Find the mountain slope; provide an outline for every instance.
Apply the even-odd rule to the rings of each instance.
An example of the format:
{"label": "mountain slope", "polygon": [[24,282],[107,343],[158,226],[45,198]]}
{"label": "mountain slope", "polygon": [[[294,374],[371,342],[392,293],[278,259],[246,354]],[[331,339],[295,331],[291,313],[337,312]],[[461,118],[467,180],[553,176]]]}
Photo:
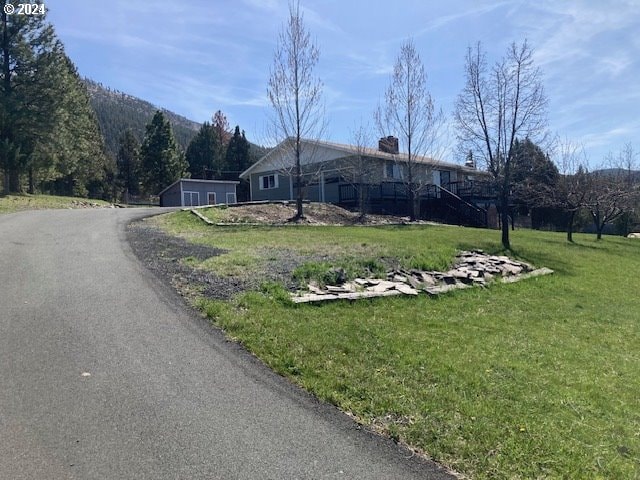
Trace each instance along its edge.
{"label": "mountain slope", "polygon": [[119,138],[127,129],[131,129],[140,142],[144,136],[145,128],[157,110],[162,110],[170,122],[177,142],[181,149],[185,151],[190,141],[200,128],[200,124],[165,109],[157,107],[148,102],[124,93],[105,87],[101,84],[89,79],[83,79],[89,94],[92,106],[96,112],[108,153],[115,158],[117,154]]}
{"label": "mountain slope", "polygon": [[[96,113],[105,142],[108,154],[115,158],[119,148],[119,140],[127,129],[131,129],[138,140],[142,141],[145,132],[145,128],[157,110],[161,110],[170,121],[177,142],[182,151],[185,152],[190,142],[202,125],[182,116],[138,98],[106,87],[101,84],[90,79],[84,78],[83,82],[86,86],[92,106]],[[250,142],[250,157],[252,163],[268,152],[268,149]],[[233,132],[229,132],[230,139]]]}

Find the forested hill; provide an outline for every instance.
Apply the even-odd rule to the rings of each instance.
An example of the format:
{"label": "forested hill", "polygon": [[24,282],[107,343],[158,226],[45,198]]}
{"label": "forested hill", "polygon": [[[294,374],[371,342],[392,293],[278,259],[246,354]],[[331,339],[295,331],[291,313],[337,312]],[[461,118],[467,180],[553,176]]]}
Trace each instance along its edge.
{"label": "forested hill", "polygon": [[607,169],[602,169],[593,171],[592,174],[599,175],[606,177],[615,178],[628,178],[633,182],[640,182],[640,170],[629,170],[622,168],[609,168]]}
{"label": "forested hill", "polygon": [[85,84],[90,97],[91,104],[96,113],[105,142],[108,153],[115,159],[119,148],[119,139],[127,129],[131,129],[140,142],[144,136],[145,127],[150,121],[157,110],[161,109],[170,122],[177,142],[182,150],[186,151],[188,144],[200,128],[200,124],[165,109],[157,107],[148,102],[116,90],[112,90],[92,80],[84,78],[83,83]]}

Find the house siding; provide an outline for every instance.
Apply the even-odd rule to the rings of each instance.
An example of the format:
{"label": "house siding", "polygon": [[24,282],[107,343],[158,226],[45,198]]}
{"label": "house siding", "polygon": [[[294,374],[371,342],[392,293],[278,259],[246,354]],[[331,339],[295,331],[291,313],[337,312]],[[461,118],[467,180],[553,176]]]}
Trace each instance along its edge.
{"label": "house siding", "polygon": [[[289,176],[273,171],[268,171],[252,174],[250,175],[251,193],[251,201],[272,200],[291,200],[290,183]],[[278,188],[264,189],[265,190],[260,189],[260,178],[266,175],[278,175]]]}
{"label": "house siding", "polygon": [[[320,143],[313,153],[313,164],[304,148],[301,160],[303,174],[308,185],[304,188],[304,200],[323,201],[329,203],[342,203],[341,195],[341,186],[352,184],[353,180],[346,172],[353,168],[353,152]],[[281,169],[293,166],[294,160],[290,150],[276,148],[254,167],[246,172],[246,177],[250,182],[251,200],[257,201],[272,200],[288,200],[295,199],[297,195],[296,185],[291,185],[291,177]],[[480,173],[461,166],[443,162],[426,163],[418,162],[414,164],[414,181],[426,184],[436,185],[457,190],[455,183],[474,177]],[[371,185],[380,185],[394,183],[400,185],[407,180],[407,167],[402,158],[378,152],[365,154],[365,161],[371,163],[370,174],[366,182]],[[260,190],[260,177],[272,174],[279,174],[278,188]],[[388,176],[388,164],[394,164],[394,176]]]}
{"label": "house siding", "polygon": [[[227,203],[227,193],[231,193],[236,194],[236,189],[237,183],[233,182],[210,182],[194,180],[185,180],[183,179],[165,191],[160,195],[161,199],[161,205],[166,207],[185,206],[199,206],[208,204],[208,193],[216,193],[216,203]],[[184,199],[186,192],[193,192],[193,200],[191,205],[185,204]]]}
{"label": "house siding", "polygon": [[181,206],[181,194],[180,183],[176,183],[176,184],[172,186],[160,196],[160,206],[164,207]]}

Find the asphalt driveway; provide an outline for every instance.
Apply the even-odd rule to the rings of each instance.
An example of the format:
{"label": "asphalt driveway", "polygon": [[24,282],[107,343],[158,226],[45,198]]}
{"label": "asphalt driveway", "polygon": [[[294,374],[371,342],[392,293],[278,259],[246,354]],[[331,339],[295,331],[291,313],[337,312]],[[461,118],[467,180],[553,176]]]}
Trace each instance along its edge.
{"label": "asphalt driveway", "polygon": [[141,266],[126,241],[125,226],[133,219],[150,213],[146,210],[82,210],[36,211],[0,216],[0,478],[15,479],[199,479],[319,479],[323,478],[394,479],[443,479],[452,477],[387,440],[360,429],[351,419],[330,406],[324,405],[272,372],[185,307],[180,297]]}

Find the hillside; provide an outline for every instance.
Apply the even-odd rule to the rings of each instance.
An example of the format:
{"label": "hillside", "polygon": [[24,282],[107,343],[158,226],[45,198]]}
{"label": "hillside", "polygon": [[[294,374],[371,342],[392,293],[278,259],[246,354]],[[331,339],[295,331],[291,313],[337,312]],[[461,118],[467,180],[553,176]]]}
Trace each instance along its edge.
{"label": "hillside", "polygon": [[[140,142],[144,135],[145,127],[157,110],[162,110],[170,122],[177,142],[182,150],[186,151],[188,144],[200,128],[200,124],[168,110],[156,106],[146,101],[119,91],[110,89],[95,81],[86,78],[82,80],[85,84],[98,119],[108,153],[115,158],[119,147],[118,143],[121,136],[127,129],[131,129]],[[269,150],[250,142],[251,147],[250,154],[252,164]]]}
{"label": "hillside", "polygon": [[635,170],[627,171],[626,169],[620,168],[609,168],[605,169],[601,169],[590,172],[595,175],[600,175],[604,177],[626,178],[630,175],[632,182],[640,182],[640,170]]}
{"label": "hillside", "polygon": [[176,140],[182,150],[186,150],[187,146],[200,127],[200,124],[172,112],[130,95],[111,89],[89,79],[84,79],[93,107],[96,112],[107,150],[109,154],[115,157],[117,153],[119,139],[126,129],[131,129],[140,141],[144,135],[145,126],[151,119],[154,113],[159,109],[163,111],[171,123]]}

